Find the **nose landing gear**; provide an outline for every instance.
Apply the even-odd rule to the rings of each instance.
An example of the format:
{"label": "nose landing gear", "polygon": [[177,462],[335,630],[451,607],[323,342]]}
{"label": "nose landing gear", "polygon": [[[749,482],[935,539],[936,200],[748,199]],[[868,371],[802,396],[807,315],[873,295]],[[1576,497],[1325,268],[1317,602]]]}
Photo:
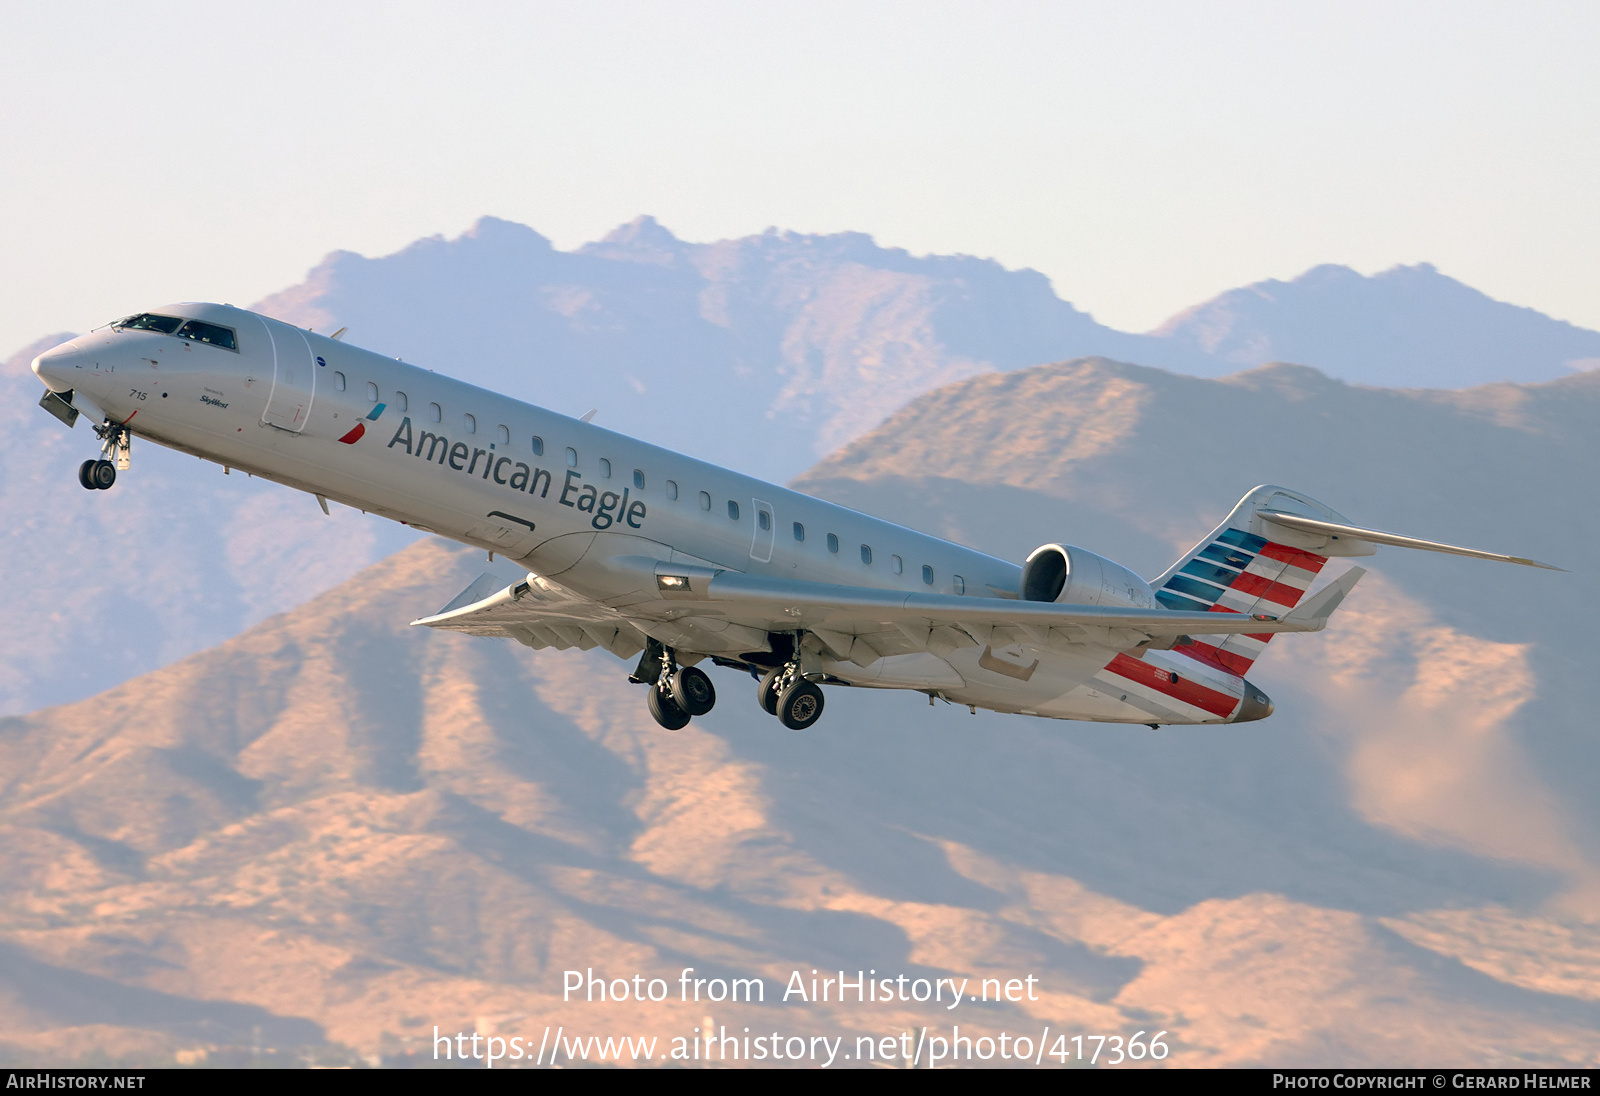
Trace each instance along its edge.
{"label": "nose landing gear", "polygon": [[102,440],[102,459],[88,460],[79,465],[78,478],[81,485],[89,490],[106,490],[114,485],[119,470],[127,470],[131,462],[131,434],[125,425],[108,421],[102,425],[95,427],[95,432]]}

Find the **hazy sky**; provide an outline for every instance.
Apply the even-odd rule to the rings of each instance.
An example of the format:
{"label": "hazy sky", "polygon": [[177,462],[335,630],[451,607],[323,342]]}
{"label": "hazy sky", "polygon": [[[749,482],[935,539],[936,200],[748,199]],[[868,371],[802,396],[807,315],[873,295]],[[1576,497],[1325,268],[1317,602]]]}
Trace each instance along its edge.
{"label": "hazy sky", "polygon": [[485,212],[526,222],[569,249],[647,211],[685,239],[707,240],[780,227],[812,232],[859,230],[915,252],[967,252],[1045,271],[1061,295],[1113,326],[1141,330],[1225,288],[1333,261],[1367,272],[1423,260],[1495,296],[1600,329],[1600,4],[1511,3],[912,3],[212,4],[62,5],[0,0],[0,352],[52,330],[84,328],[141,307],[180,297],[248,302],[295,282],[330,249],[386,254],[425,234],[456,235]]}

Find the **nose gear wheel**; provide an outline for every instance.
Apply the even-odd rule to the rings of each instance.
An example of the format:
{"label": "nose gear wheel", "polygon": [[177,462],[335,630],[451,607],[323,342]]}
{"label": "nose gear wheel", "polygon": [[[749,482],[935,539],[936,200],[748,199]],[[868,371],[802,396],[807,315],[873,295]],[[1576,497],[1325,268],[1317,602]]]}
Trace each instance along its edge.
{"label": "nose gear wheel", "polygon": [[80,466],[78,476],[80,484],[87,489],[94,490],[109,489],[116,481],[117,467],[110,460],[87,460]]}

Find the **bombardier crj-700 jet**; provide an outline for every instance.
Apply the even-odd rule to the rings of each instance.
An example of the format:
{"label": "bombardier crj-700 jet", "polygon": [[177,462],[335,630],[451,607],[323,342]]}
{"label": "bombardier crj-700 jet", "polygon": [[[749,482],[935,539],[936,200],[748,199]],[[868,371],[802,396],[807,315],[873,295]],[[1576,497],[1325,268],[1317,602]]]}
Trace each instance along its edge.
{"label": "bombardier crj-700 jet", "polygon": [[316,495],[408,524],[523,563],[528,577],[503,589],[487,575],[420,624],[543,647],[601,648],[634,664],[629,680],[648,686],[649,712],[665,727],[678,728],[712,708],[716,691],[700,663],[737,668],[757,678],[760,705],[792,730],[810,727],[823,713],[823,684],[905,689],[976,708],[1066,719],[1147,724],[1215,724],[1263,719],[1274,706],[1245,676],[1275,633],[1320,630],[1363,572],[1355,567],[1307,597],[1328,558],[1369,556],[1380,543],[1543,567],[1542,563],[1365,529],[1293,489],[1265,486],[1250,491],[1215,529],[1152,581],[1081,547],[1046,543],[1021,566],[394,360],[248,311],[214,304],[178,304],[128,317],[39,355],[32,367],[48,388],[40,403],[68,424],[85,415],[101,440],[101,459],[84,461],[78,477],[85,488],[106,489],[127,469],[135,436]]}

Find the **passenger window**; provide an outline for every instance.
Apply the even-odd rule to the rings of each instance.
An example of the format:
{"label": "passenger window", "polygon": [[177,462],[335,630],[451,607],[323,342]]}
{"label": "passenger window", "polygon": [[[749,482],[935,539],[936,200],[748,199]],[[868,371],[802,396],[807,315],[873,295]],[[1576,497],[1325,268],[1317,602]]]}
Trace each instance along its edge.
{"label": "passenger window", "polygon": [[510,445],[510,433],[508,427],[502,424],[498,426],[497,431],[499,445]]}
{"label": "passenger window", "polygon": [[931,586],[935,580],[934,572],[932,566],[924,565],[922,568],[922,576],[924,583]]}
{"label": "passenger window", "polygon": [[612,473],[611,464],[609,459],[601,458],[599,462],[599,469],[601,478],[610,478]]}
{"label": "passenger window", "polygon": [[474,415],[470,413],[466,413],[463,417],[464,425],[467,433],[471,434],[475,434],[476,430],[476,420]]}
{"label": "passenger window", "polygon": [[763,531],[767,531],[771,529],[771,515],[767,510],[757,509],[757,520],[759,528]]}
{"label": "passenger window", "polygon": [[397,391],[395,395],[395,400],[398,412],[408,412],[408,398],[406,393]]}
{"label": "passenger window", "polygon": [[675,481],[669,480],[666,483],[666,495],[669,500],[676,500],[678,497],[678,486]]}
{"label": "passenger window", "polygon": [[805,539],[805,529],[802,523],[798,522],[793,522],[793,533],[794,539],[798,542],[803,542]]}
{"label": "passenger window", "polygon": [[341,392],[346,391],[346,376],[341,372],[335,370],[334,375],[334,390]]}
{"label": "passenger window", "polygon": [[438,423],[442,421],[442,407],[437,403],[429,403],[429,417],[432,422]]}
{"label": "passenger window", "polygon": [[898,575],[903,573],[903,559],[898,555],[891,555],[891,572]]}
{"label": "passenger window", "polygon": [[186,322],[176,333],[177,336],[216,346],[233,351],[237,350],[234,330],[196,320]]}
{"label": "passenger window", "polygon": [[712,500],[708,492],[700,491],[699,498],[700,508],[705,511],[710,511],[712,507]]}
{"label": "passenger window", "polygon": [[181,318],[149,314],[139,314],[118,322],[115,326],[120,329],[149,330],[172,335],[184,322]]}
{"label": "passenger window", "polygon": [[578,462],[578,456],[575,449],[568,447],[565,451],[566,462],[569,467],[576,467]]}
{"label": "passenger window", "polygon": [[828,533],[826,539],[828,551],[836,555],[840,550],[838,537],[832,533]]}
{"label": "passenger window", "polygon": [[872,561],[872,550],[869,545],[863,544],[860,547],[860,554],[862,562],[870,565]]}
{"label": "passenger window", "polygon": [[536,436],[531,437],[531,447],[532,453],[536,456],[542,456],[544,451],[544,445],[542,437]]}
{"label": "passenger window", "polygon": [[959,575],[953,575],[952,582],[954,593],[958,595],[964,595],[965,591],[965,586],[964,579]]}
{"label": "passenger window", "polygon": [[635,488],[642,490],[645,488],[645,477],[643,471],[636,468],[633,472],[633,483]]}
{"label": "passenger window", "polygon": [[739,520],[740,514],[740,509],[737,502],[730,499],[727,504],[728,517],[733,520]]}
{"label": "passenger window", "polygon": [[379,400],[379,391],[376,383],[368,382],[365,387],[368,401],[375,403]]}

